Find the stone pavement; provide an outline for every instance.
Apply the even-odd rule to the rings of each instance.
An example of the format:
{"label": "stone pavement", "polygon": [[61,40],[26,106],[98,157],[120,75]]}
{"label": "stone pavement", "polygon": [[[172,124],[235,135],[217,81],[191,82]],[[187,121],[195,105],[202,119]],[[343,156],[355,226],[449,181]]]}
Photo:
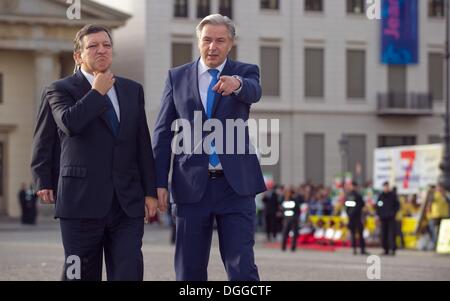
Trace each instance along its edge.
{"label": "stone pavement", "polygon": [[[20,225],[17,220],[0,219],[0,280],[59,280],[62,271],[63,253],[58,222],[50,219],[41,220],[37,227]],[[282,281],[301,280],[345,280],[368,281],[367,272],[368,268],[367,257],[361,256],[353,256],[349,249],[340,249],[334,252],[326,252],[306,250],[299,250],[295,253],[289,252],[284,253],[277,249],[266,246],[263,233],[258,233],[256,237],[255,255],[260,274],[262,280]],[[399,251],[397,257],[381,257],[381,267],[380,272],[381,280],[450,280],[450,256],[443,256],[428,252],[406,251]],[[174,248],[169,244],[169,231],[166,226],[152,225],[147,225],[145,233],[143,251],[145,263],[145,280],[153,281],[168,280],[174,280],[173,261]],[[217,235],[215,233],[211,254],[209,269],[209,280],[227,280],[225,274],[218,249]],[[368,250],[374,255],[381,254],[381,249]]]}

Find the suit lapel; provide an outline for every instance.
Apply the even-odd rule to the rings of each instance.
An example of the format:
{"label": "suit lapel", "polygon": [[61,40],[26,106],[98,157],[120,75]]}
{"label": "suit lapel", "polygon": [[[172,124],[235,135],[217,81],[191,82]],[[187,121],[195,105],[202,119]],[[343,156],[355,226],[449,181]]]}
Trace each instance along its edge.
{"label": "suit lapel", "polygon": [[[89,82],[85,77],[82,72],[78,69],[75,75],[75,83],[78,87],[79,93],[76,98],[76,100],[78,100],[84,97],[92,88],[91,84]],[[100,115],[100,117],[111,132],[114,136],[114,132],[108,119],[106,116],[106,113],[104,113]]]}
{"label": "suit lapel", "polygon": [[207,115],[202,103],[199,90],[198,68],[199,59],[194,63],[193,63],[189,71],[189,82],[190,90],[192,91],[194,100],[198,111],[201,111],[203,116],[203,120],[207,120]]}
{"label": "suit lapel", "polygon": [[91,90],[92,86],[84,76],[80,70],[79,68],[76,73],[74,75],[75,81],[75,85],[78,86],[78,89],[77,89],[79,92],[77,96],[77,100],[82,98],[83,97]]}
{"label": "suit lapel", "polygon": [[[228,59],[220,75],[221,76],[231,76],[232,74],[232,68],[231,64],[232,64],[230,59]],[[216,97],[214,103],[211,116],[214,117],[220,102],[222,99],[222,95],[216,93]]]}
{"label": "suit lapel", "polygon": [[118,138],[119,137],[124,134],[124,130],[126,123],[126,119],[128,115],[129,117],[128,110],[129,108],[128,103],[125,99],[125,94],[126,94],[124,90],[125,88],[122,81],[116,77],[116,81],[114,86],[116,94],[118,99],[120,111],[119,136],[118,134]]}

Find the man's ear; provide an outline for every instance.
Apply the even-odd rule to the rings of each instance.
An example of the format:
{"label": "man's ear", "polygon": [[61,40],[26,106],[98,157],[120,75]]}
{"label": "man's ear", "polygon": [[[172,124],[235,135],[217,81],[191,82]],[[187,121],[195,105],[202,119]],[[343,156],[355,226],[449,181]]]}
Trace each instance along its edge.
{"label": "man's ear", "polygon": [[75,62],[76,65],[81,65],[82,62],[81,53],[82,52],[78,51],[73,53],[73,58]]}

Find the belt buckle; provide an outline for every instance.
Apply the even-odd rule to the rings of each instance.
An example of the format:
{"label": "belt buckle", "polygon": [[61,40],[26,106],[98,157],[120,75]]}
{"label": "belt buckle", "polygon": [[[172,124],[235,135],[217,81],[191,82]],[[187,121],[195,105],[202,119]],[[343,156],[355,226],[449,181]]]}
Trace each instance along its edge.
{"label": "belt buckle", "polygon": [[215,170],[210,170],[208,171],[209,177],[209,178],[214,180],[215,179],[219,178],[220,174],[219,176],[219,171]]}

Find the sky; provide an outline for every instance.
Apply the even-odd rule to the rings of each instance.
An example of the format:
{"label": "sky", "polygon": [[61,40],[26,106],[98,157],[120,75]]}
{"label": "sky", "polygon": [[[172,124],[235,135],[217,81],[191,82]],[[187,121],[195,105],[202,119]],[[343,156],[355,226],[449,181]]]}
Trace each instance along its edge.
{"label": "sky", "polygon": [[92,1],[97,2],[110,7],[117,9],[126,13],[130,14],[132,13],[131,2],[132,0],[94,0]]}

